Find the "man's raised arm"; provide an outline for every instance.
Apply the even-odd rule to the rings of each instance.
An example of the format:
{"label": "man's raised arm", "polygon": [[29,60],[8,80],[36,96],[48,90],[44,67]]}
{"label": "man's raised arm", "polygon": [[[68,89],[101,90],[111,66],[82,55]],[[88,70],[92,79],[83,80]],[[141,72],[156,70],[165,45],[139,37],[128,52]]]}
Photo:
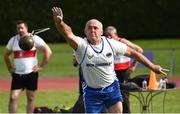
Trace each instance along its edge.
{"label": "man's raised arm", "polygon": [[78,41],[76,37],[72,31],[71,27],[66,24],[63,20],[63,13],[61,9],[62,8],[57,7],[53,7],[52,9],[53,17],[55,24],[58,30],[63,36],[72,48],[76,50],[78,45]]}

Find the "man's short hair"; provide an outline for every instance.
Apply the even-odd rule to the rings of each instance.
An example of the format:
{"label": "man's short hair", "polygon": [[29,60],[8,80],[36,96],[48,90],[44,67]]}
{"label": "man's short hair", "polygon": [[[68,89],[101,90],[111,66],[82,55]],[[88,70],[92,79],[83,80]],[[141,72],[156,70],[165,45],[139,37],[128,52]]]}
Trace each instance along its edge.
{"label": "man's short hair", "polygon": [[108,26],[105,30],[105,36],[108,36],[110,32],[114,32],[112,33],[117,34],[117,29],[113,26]]}
{"label": "man's short hair", "polygon": [[23,20],[18,20],[17,22],[16,20],[16,25],[23,24],[27,27],[28,27],[27,22]]}

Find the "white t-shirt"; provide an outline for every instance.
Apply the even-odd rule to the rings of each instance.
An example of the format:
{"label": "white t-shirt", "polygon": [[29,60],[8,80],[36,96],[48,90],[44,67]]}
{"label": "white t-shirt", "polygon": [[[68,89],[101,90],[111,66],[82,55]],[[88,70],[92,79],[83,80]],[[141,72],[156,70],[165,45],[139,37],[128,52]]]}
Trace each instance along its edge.
{"label": "white t-shirt", "polygon": [[20,48],[18,44],[20,37],[19,35],[15,35],[17,36],[13,36],[9,41],[6,47],[8,50],[12,50],[14,54],[14,59],[15,73],[20,74],[27,74],[32,72],[33,71],[32,69],[34,66],[38,64],[37,55],[37,48],[38,48],[44,45],[45,43],[43,39],[36,35],[33,36],[34,43],[34,47],[29,51],[24,51]]}
{"label": "white t-shirt", "polygon": [[83,39],[79,37],[77,37],[77,40],[79,40],[79,42],[77,50],[75,51],[75,55],[78,62],[81,65],[82,69],[83,76],[86,83],[89,87],[96,88],[103,88],[108,86],[111,84],[117,79],[116,76],[114,69],[114,55],[124,55],[127,49],[127,46],[124,44],[115,40],[106,38],[107,37],[102,36],[102,39],[100,44],[95,46],[88,43],[86,38]]}

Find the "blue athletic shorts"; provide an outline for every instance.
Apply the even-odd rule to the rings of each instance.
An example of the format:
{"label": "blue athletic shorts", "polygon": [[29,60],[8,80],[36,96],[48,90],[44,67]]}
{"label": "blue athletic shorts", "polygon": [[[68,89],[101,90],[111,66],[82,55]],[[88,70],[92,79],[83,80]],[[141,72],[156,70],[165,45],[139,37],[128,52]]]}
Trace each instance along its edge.
{"label": "blue athletic shorts", "polygon": [[107,87],[103,88],[93,88],[86,86],[85,85],[83,89],[84,91],[84,96],[85,112],[88,113],[101,113],[105,111],[105,109],[107,109],[114,105],[115,104],[119,101],[121,101],[122,103],[123,99],[120,91],[120,87],[119,84],[117,80],[115,80],[112,84]]}

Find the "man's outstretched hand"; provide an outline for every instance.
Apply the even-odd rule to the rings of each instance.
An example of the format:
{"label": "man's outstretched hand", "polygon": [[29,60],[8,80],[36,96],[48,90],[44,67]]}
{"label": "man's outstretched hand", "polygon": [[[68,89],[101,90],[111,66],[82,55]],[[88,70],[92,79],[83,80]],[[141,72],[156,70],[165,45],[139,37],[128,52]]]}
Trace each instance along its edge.
{"label": "man's outstretched hand", "polygon": [[57,7],[53,7],[52,9],[53,17],[55,22],[61,22],[63,19],[63,13],[61,9],[62,8]]}
{"label": "man's outstretched hand", "polygon": [[156,65],[155,66],[153,70],[155,70],[153,71],[160,74],[167,75],[167,72],[170,70],[160,67],[162,66]]}

